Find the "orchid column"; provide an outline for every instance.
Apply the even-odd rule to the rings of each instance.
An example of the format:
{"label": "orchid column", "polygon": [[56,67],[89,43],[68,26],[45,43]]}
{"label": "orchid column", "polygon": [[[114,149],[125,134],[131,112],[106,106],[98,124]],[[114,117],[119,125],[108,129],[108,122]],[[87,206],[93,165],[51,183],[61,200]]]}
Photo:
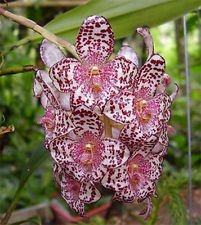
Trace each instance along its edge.
{"label": "orchid column", "polygon": [[45,130],[45,146],[49,151],[54,163],[54,173],[55,179],[61,189],[61,194],[71,208],[75,210],[81,216],[85,215],[84,205],[96,201],[102,196],[97,188],[101,185],[114,191],[114,199],[125,202],[142,201],[146,200],[148,206],[144,214],[148,215],[151,208],[151,196],[155,195],[156,189],[155,181],[161,176],[163,156],[167,153],[168,139],[167,135],[168,127],[167,123],[170,117],[170,108],[173,100],[178,90],[169,97],[166,93],[166,89],[170,82],[170,78],[165,72],[165,60],[158,54],[154,53],[152,38],[147,28],[138,28],[138,33],[143,37],[148,48],[149,53],[146,63],[138,69],[138,61],[134,50],[127,46],[123,46],[116,57],[112,61],[108,60],[113,51],[114,37],[111,26],[104,17],[96,16],[91,16],[84,21],[77,36],[76,50],[81,60],[66,57],[58,47],[45,39],[42,43],[40,49],[41,58],[48,68],[48,72],[39,70],[36,75],[34,85],[34,92],[36,97],[40,98],[45,114],[40,121]]}

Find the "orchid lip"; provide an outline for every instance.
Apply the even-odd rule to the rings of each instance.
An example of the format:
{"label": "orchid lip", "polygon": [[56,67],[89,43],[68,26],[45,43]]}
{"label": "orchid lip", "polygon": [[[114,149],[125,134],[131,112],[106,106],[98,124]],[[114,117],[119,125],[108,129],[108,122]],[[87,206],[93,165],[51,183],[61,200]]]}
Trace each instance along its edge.
{"label": "orchid lip", "polygon": [[100,71],[98,67],[97,66],[93,66],[91,69],[90,74],[92,76],[99,76],[100,75]]}
{"label": "orchid lip", "polygon": [[149,121],[151,118],[152,117],[150,113],[146,112],[147,106],[148,106],[148,102],[146,100],[142,99],[142,100],[137,101],[136,106],[136,110],[139,116],[141,121],[143,124],[149,122]]}

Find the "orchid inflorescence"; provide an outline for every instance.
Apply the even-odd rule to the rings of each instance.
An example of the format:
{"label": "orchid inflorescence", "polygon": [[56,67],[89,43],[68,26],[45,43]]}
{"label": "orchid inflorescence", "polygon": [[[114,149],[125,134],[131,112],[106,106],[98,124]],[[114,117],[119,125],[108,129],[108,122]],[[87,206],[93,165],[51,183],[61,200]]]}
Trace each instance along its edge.
{"label": "orchid inflorescence", "polygon": [[168,122],[170,118],[170,107],[178,91],[178,87],[171,96],[167,95],[166,90],[170,83],[170,77],[165,72],[165,60],[159,54],[155,54],[151,35],[146,27],[138,28],[137,32],[142,36],[148,49],[148,57],[144,65],[139,68],[137,55],[134,50],[125,43],[113,60],[108,60],[113,51],[114,39],[112,28],[106,19],[100,16],[92,16],[85,19],[77,36],[76,51],[80,58],[80,61],[74,58],[67,58],[57,46],[47,40],[43,41],[40,48],[40,55],[45,65],[49,67],[49,71],[38,70],[34,82],[34,95],[40,99],[42,105],[45,110],[45,115],[39,120],[45,130],[45,146],[49,151],[54,163],[54,177],[61,190],[61,194],[71,208],[75,210],[80,216],[85,216],[85,203],[92,203],[100,199],[101,195],[98,189],[101,185],[114,191],[113,199],[125,202],[146,202],[147,206],[144,212],[145,216],[149,214],[152,206],[151,197],[156,195],[156,182],[161,175],[163,159],[167,152],[168,146],[168,138],[167,133],[169,129]]}

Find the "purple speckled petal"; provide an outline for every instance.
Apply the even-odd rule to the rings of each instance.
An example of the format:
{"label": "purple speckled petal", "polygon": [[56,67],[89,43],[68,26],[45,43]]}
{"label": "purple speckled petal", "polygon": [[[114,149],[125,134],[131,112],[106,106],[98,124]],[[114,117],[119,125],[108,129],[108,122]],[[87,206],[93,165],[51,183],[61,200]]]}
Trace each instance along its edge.
{"label": "purple speckled petal", "polygon": [[79,136],[81,137],[87,131],[92,133],[96,136],[101,136],[101,135],[103,132],[103,122],[100,120],[98,115],[94,113],[88,108],[85,106],[79,106],[73,111],[71,117],[72,121],[75,126],[76,127],[74,132]]}
{"label": "purple speckled petal", "polygon": [[102,141],[103,145],[104,143],[104,147],[105,151],[101,154],[103,154],[103,160],[102,164],[109,168],[115,168],[121,165],[126,162],[130,155],[130,152],[126,146],[118,140],[117,139],[109,138],[104,138]]}
{"label": "purple speckled petal", "polygon": [[128,168],[127,164],[124,164],[119,167],[114,169],[109,169],[105,176],[104,177],[101,182],[104,187],[110,189],[114,190],[115,191],[122,191],[124,188],[129,186]]}
{"label": "purple speckled petal", "polygon": [[148,158],[148,159],[151,164],[151,170],[149,175],[149,179],[152,181],[158,180],[161,175],[162,171],[162,169],[163,157],[161,155],[157,154],[152,154],[150,153],[147,158]]}
{"label": "purple speckled petal", "polygon": [[135,121],[136,120],[136,116],[134,112],[133,113],[134,107],[135,97],[133,96],[131,92],[127,91],[123,92],[119,93],[121,94],[115,96],[108,101],[105,107],[104,112],[105,115],[116,122],[123,124],[131,123]]}
{"label": "purple speckled petal", "polygon": [[[43,107],[45,108],[49,106],[60,107],[66,110],[70,110],[70,94],[68,93],[62,93],[56,89],[51,80],[48,73],[47,72],[42,70],[38,70],[36,74],[35,80],[35,84],[37,84],[37,86],[34,85],[34,94],[39,97],[41,97],[41,102]],[[41,87],[41,89],[39,89],[39,84]]]}
{"label": "purple speckled petal", "polygon": [[94,97],[91,93],[92,92],[88,92],[84,91],[85,87],[86,86],[82,85],[73,93],[72,92],[71,99],[71,105],[72,111],[76,109],[78,107],[83,105],[88,107],[89,108],[93,111],[93,109],[94,109],[96,105]]}
{"label": "purple speckled petal", "polygon": [[101,164],[95,169],[97,170],[92,171],[93,182],[96,183],[100,183],[100,182],[105,175],[107,173],[108,169],[105,165]]}
{"label": "purple speckled petal", "polygon": [[[135,152],[136,151],[140,148],[142,140],[143,140],[143,134],[140,128],[138,123],[130,123],[132,124],[125,125],[121,131],[119,136],[119,140],[123,143],[127,145],[131,152]],[[135,122],[137,122],[136,120]]]}
{"label": "purple speckled petal", "polygon": [[154,96],[155,92],[156,92],[157,88],[161,83],[162,78],[165,70],[165,61],[160,55],[156,54],[154,54],[141,68],[138,74],[135,79],[134,88],[134,92],[137,92],[142,89],[147,89],[147,95]]}
{"label": "purple speckled petal", "polygon": [[40,84],[42,88],[42,91],[46,96],[48,100],[48,105],[56,106],[60,104],[59,103],[56,97],[55,88],[52,84],[52,82],[50,78],[48,73],[47,72],[42,70],[38,70],[36,74],[35,78]]}
{"label": "purple speckled petal", "polygon": [[105,18],[100,16],[91,16],[87,18],[86,18],[82,25],[81,25],[79,33],[77,37],[77,45],[76,43],[77,52],[82,60],[82,61],[86,62],[89,61],[89,57],[94,59],[94,63],[97,64],[104,63],[112,53],[113,49],[114,41],[114,37],[111,26]]}
{"label": "purple speckled petal", "polygon": [[73,158],[71,156],[71,152],[72,150],[77,148],[77,142],[74,141],[65,136],[60,136],[60,137],[53,140],[49,145],[49,147],[50,153],[55,162],[59,164],[64,164],[70,162],[74,162]]}
{"label": "purple speckled petal", "polygon": [[62,196],[73,210],[81,216],[84,216],[85,214],[84,205],[84,201],[80,200],[79,196],[80,192],[81,184],[76,180],[69,176],[70,175],[65,174],[65,176],[62,176],[61,189],[61,194]]}
{"label": "purple speckled petal", "polygon": [[125,90],[133,87],[134,80],[138,70],[137,66],[131,61],[127,59],[124,57],[118,56],[120,57],[117,57],[111,61],[109,63],[105,64],[104,69],[109,71],[110,70],[106,68],[108,67],[112,70],[110,72],[111,82],[113,82],[113,85],[119,89]]}
{"label": "purple speckled petal", "polygon": [[56,109],[58,110],[55,110],[55,128],[53,132],[54,132],[54,136],[56,137],[68,134],[69,132],[75,128],[75,127],[69,116],[68,112],[60,109]]}
{"label": "purple speckled petal", "polygon": [[74,77],[76,73],[77,75],[81,73],[81,64],[78,60],[71,58],[64,58],[55,64],[51,67],[49,73],[54,85],[59,91],[63,92],[67,92],[74,91],[77,89],[78,85]]}
{"label": "purple speckled petal", "polygon": [[121,191],[117,192],[116,192],[113,198],[113,200],[122,201],[128,203],[132,203],[135,199],[135,195],[134,193],[129,186],[125,188]]}
{"label": "purple speckled petal", "polygon": [[80,200],[84,201],[86,203],[92,203],[98,201],[100,199],[101,195],[98,189],[90,182],[83,182],[81,185],[79,196]]}
{"label": "purple speckled petal", "polygon": [[41,44],[40,48],[40,52],[41,58],[46,66],[49,67],[53,66],[56,63],[65,57],[65,56],[62,51],[61,51],[57,45],[45,39],[44,39]]}
{"label": "purple speckled petal", "polygon": [[151,181],[147,179],[146,179],[144,184],[142,185],[144,186],[142,186],[135,191],[136,197],[137,200],[140,201],[141,201],[147,198],[148,197],[153,196],[156,192],[156,187],[155,182]]}

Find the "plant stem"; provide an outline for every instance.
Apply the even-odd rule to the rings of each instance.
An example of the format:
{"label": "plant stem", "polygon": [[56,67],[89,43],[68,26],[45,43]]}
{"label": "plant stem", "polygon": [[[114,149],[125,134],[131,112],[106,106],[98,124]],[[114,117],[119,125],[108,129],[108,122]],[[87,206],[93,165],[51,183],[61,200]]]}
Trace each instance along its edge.
{"label": "plant stem", "polygon": [[35,66],[31,65],[25,65],[27,66],[22,66],[9,68],[3,69],[1,70],[0,68],[0,76],[4,76],[9,75],[20,73],[31,71],[37,71],[37,68]]}
{"label": "plant stem", "polygon": [[112,127],[110,123],[110,119],[106,116],[104,114],[104,121],[105,133],[105,137],[112,137]]}
{"label": "plant stem", "polygon": [[[51,0],[47,1],[48,0],[42,0],[39,4],[40,7],[69,7],[78,6],[84,4],[88,2],[88,0],[65,0],[55,1]],[[34,1],[22,1],[18,0],[20,1],[11,2],[3,4],[0,4],[0,7],[4,8],[11,7],[29,7],[38,6],[38,4]]]}
{"label": "plant stem", "polygon": [[22,16],[16,15],[0,7],[0,15],[2,15],[12,20],[17,23],[29,28],[40,34],[45,38],[50,41],[65,48],[68,51],[75,57],[79,60],[79,56],[77,54],[74,46],[70,43],[66,41],[61,38],[50,32],[44,28],[40,26],[33,21]]}

